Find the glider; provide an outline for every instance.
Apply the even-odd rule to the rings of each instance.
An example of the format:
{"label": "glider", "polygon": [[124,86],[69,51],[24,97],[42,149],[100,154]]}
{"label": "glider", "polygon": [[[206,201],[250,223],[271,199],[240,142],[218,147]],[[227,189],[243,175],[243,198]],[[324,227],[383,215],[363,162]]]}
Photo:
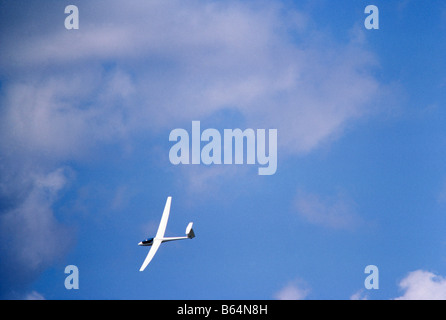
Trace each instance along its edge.
{"label": "glider", "polygon": [[193,224],[191,221],[186,228],[186,236],[178,237],[164,237],[170,211],[171,201],[170,195],[167,199],[161,220],[156,234],[154,238],[149,238],[138,243],[139,246],[151,246],[151,248],[141,267],[139,271],[143,271],[151,261],[161,244],[161,243],[170,241],[186,239],[191,239],[195,237],[194,232],[192,228]]}

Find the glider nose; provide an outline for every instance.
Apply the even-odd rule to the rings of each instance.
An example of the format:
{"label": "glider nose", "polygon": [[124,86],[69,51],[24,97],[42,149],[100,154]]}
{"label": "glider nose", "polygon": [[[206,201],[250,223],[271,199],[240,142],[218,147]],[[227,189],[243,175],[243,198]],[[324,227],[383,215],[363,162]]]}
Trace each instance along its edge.
{"label": "glider nose", "polygon": [[142,240],[141,242],[138,243],[139,246],[142,246],[143,244]]}

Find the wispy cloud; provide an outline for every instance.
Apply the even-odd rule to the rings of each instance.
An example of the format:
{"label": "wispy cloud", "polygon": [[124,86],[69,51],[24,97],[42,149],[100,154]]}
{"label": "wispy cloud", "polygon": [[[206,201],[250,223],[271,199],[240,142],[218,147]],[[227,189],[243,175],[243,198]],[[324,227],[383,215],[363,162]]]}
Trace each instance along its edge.
{"label": "wispy cloud", "polygon": [[[278,128],[280,133],[279,144],[289,153],[303,153],[313,150],[322,141],[338,133],[348,121],[370,113],[370,101],[377,96],[380,84],[366,71],[376,65],[375,57],[354,39],[349,43],[341,44],[316,29],[306,26],[310,17],[303,12],[284,13],[279,3],[257,2],[254,7],[239,2],[211,3],[169,1],[157,2],[136,1],[132,7],[113,0],[107,4],[107,14],[98,5],[83,3],[89,13],[83,16],[83,27],[77,32],[75,42],[72,34],[61,28],[28,37],[19,42],[8,41],[0,60],[0,67],[8,72],[27,73],[26,80],[21,77],[6,87],[6,110],[2,136],[11,141],[37,150],[44,149],[71,155],[69,146],[82,150],[104,140],[120,137],[135,131],[171,127],[186,120],[205,117],[223,108],[231,107],[238,109],[250,125]],[[39,75],[48,61],[58,66],[57,71],[50,69],[43,82]],[[117,69],[104,69],[103,64],[109,61]]]}
{"label": "wispy cloud", "polygon": [[25,296],[25,300],[45,300],[44,296],[38,292],[34,291],[33,291],[29,293]]}
{"label": "wispy cloud", "polygon": [[299,190],[295,199],[295,207],[300,217],[313,224],[336,229],[353,229],[359,226],[362,221],[356,211],[356,207],[355,202],[343,193],[338,193],[337,195],[329,197],[324,197]]}
{"label": "wispy cloud", "polygon": [[11,289],[17,288],[31,280],[43,270],[50,265],[68,249],[73,239],[67,227],[59,223],[55,217],[52,207],[60,191],[66,184],[67,175],[62,167],[47,174],[32,176],[30,189],[24,198],[20,198],[7,210],[0,213],[0,254],[2,258],[0,262],[0,272],[2,276],[2,286],[0,292],[0,296],[6,296],[11,293]]}

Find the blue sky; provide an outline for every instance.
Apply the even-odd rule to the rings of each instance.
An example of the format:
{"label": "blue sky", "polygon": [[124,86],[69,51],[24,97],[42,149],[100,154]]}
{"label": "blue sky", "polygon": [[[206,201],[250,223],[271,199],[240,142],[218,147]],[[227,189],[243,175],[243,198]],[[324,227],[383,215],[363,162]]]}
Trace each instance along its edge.
{"label": "blue sky", "polygon": [[[0,298],[5,299],[440,299],[446,299],[446,142],[446,73],[446,5],[441,1],[321,1],[136,1],[114,1],[3,1],[0,5],[0,267]],[[171,165],[169,133],[177,127],[190,131],[194,119],[205,129],[278,129],[278,170],[273,176],[258,176],[258,165]],[[166,236],[181,235],[189,221],[194,221],[195,239],[164,244],[145,272],[138,271],[148,251],[136,243],[155,234],[167,196],[174,197]],[[79,8],[79,30],[66,30],[64,8],[71,3]],[[379,30],[366,30],[364,8],[371,3],[379,8]],[[64,286],[66,265],[76,265],[79,270],[79,290],[67,290]],[[369,290],[364,287],[366,265],[376,265],[379,270],[379,290]]]}

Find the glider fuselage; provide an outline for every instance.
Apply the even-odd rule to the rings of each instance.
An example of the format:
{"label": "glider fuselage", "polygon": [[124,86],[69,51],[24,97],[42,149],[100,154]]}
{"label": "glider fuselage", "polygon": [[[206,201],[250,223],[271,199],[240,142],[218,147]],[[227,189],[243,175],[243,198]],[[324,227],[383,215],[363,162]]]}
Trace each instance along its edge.
{"label": "glider fuselage", "polygon": [[153,238],[149,238],[147,239],[142,241],[137,244],[140,246],[151,246],[153,243]]}

